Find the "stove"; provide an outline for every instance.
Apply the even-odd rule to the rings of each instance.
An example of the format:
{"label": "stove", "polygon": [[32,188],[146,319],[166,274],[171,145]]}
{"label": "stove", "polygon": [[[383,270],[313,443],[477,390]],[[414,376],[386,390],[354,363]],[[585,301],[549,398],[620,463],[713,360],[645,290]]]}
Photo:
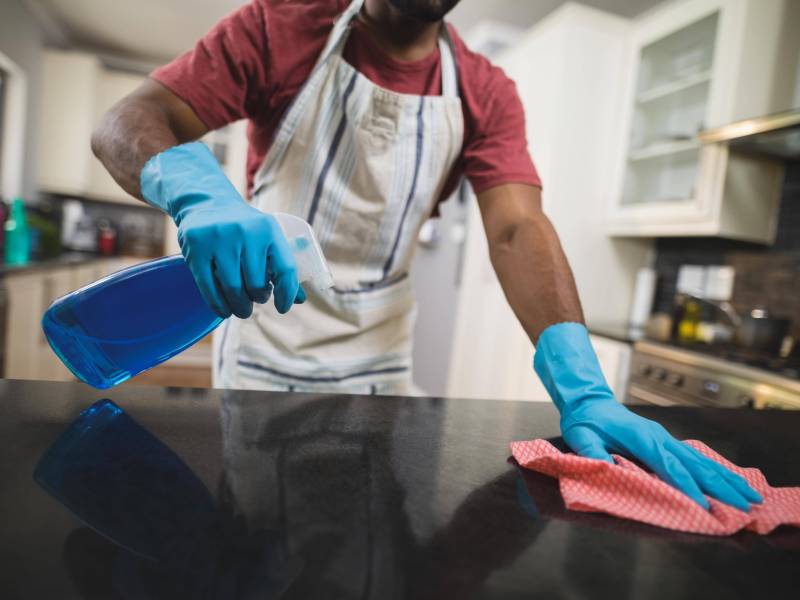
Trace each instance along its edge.
{"label": "stove", "polygon": [[704,344],[694,344],[690,346],[677,346],[683,349],[715,357],[727,361],[767,371],[774,374],[800,381],[800,354],[795,354],[789,357],[779,357],[763,353],[745,350],[731,344],[712,345]]}
{"label": "stove", "polygon": [[800,409],[800,362],[796,359],[780,359],[747,353],[733,347],[711,346],[687,348],[640,340],[634,346],[626,402],[633,404],[677,405],[764,409],[769,408]]}

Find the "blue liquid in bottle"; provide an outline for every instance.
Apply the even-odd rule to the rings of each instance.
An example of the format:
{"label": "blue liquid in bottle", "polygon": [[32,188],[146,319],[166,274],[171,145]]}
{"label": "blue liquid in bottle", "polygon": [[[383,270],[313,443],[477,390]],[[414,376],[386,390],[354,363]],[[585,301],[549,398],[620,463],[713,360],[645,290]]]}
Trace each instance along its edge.
{"label": "blue liquid in bottle", "polygon": [[43,316],[42,327],[51,347],[63,362],[81,381],[100,389],[109,388],[125,381],[139,373],[165,361],[194,344],[223,322],[205,303],[182,256],[178,255],[146,262],[118,272],[56,300]]}

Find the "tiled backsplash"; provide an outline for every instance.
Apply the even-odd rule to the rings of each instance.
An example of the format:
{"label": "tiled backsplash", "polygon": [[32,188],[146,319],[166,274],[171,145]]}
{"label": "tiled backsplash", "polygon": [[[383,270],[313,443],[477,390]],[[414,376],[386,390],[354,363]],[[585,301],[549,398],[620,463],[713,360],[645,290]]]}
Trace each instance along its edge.
{"label": "tiled backsplash", "polygon": [[674,297],[678,269],[681,264],[728,264],[735,268],[736,276],[733,294],[733,306],[742,314],[757,305],[765,305],[775,314],[792,318],[794,334],[800,337],[800,161],[788,164],[782,195],[776,240],[773,246],[767,247],[759,245],[713,238],[664,238],[657,240],[655,267],[660,277],[656,295],[654,310],[670,312]]}

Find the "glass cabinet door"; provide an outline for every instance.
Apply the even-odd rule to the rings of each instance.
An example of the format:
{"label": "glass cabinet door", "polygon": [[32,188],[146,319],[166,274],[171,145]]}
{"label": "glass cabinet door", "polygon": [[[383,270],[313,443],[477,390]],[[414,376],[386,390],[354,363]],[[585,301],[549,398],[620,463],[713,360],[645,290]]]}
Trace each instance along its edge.
{"label": "glass cabinet door", "polygon": [[705,126],[719,15],[715,13],[642,48],[640,55],[630,139],[621,202],[622,206],[668,205],[693,201],[701,150],[696,136]]}

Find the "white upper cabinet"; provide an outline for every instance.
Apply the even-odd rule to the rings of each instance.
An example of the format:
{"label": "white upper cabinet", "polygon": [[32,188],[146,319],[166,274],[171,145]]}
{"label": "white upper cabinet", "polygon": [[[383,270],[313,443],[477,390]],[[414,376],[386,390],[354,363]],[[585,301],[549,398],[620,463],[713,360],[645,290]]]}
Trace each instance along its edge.
{"label": "white upper cabinet", "polygon": [[758,116],[790,107],[792,101],[793,77],[788,76],[800,45],[796,30],[799,4],[793,0],[679,0],[654,11],[635,22],[628,68],[631,74],[624,96],[623,133],[626,143],[617,166],[609,227],[612,234],[635,236],[706,235],[768,243],[774,239],[776,213],[783,173],[782,165],[749,156],[730,153],[725,145],[700,146],[697,136],[700,131],[744,118]]}
{"label": "white upper cabinet", "polygon": [[[142,75],[104,69],[100,72],[96,83],[93,122],[93,128],[97,125],[105,113],[117,102],[125,96],[134,91],[145,79]],[[91,198],[109,201],[141,203],[140,201],[130,196],[117,184],[98,159],[91,155],[88,187],[86,195]]]}
{"label": "white upper cabinet", "polygon": [[95,89],[99,64],[95,57],[75,52],[47,51],[44,59],[39,141],[38,146],[38,186],[45,191],[76,195],[83,194],[88,187],[91,155],[90,137],[94,120]]}
{"label": "white upper cabinet", "polygon": [[105,69],[96,57],[84,53],[49,49],[45,54],[43,73],[38,169],[38,183],[42,191],[119,202],[140,203],[118,186],[91,152],[91,134],[102,115],[116,102],[134,89],[144,80],[144,76]]}

